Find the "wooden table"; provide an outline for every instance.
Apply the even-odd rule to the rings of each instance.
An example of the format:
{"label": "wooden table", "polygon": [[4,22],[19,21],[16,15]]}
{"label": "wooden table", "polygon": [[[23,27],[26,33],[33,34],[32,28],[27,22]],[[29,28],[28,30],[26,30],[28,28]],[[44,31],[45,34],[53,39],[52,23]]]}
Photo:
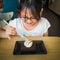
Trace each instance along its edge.
{"label": "wooden table", "polygon": [[13,36],[11,40],[9,40],[5,38],[0,38],[0,60],[60,60],[60,37],[38,37],[40,36],[36,37],[26,37],[29,38],[31,40],[43,40],[47,50],[47,54],[33,55],[13,55],[13,51],[15,44],[16,41],[19,40],[17,41],[22,40],[21,37],[15,36],[14,38]]}

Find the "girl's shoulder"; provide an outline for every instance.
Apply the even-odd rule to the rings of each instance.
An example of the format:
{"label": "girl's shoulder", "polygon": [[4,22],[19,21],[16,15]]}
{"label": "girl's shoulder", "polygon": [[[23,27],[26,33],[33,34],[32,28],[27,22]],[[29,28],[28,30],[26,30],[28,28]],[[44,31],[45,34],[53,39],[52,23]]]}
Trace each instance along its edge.
{"label": "girl's shoulder", "polygon": [[9,22],[10,27],[11,26],[15,26],[17,21],[17,24],[19,22],[20,24],[21,20],[20,18],[16,18],[10,21]]}
{"label": "girl's shoulder", "polygon": [[20,21],[22,19],[18,18],[16,18],[14,19],[9,21],[9,23],[15,23],[16,21]]}
{"label": "girl's shoulder", "polygon": [[50,24],[49,20],[47,18],[41,17],[40,21],[38,22],[41,24],[45,25]]}
{"label": "girl's shoulder", "polygon": [[48,19],[43,17],[41,17],[40,21],[43,22],[44,22],[48,21],[49,23]]}

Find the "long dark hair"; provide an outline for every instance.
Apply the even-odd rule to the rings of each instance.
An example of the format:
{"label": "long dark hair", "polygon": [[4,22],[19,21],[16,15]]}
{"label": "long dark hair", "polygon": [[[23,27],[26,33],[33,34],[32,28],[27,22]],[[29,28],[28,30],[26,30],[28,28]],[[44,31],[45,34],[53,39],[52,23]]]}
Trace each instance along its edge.
{"label": "long dark hair", "polygon": [[40,16],[40,12],[43,6],[42,4],[42,0],[21,0],[19,5],[18,10],[19,11],[23,10],[25,7],[30,9],[34,17],[37,17],[39,20]]}

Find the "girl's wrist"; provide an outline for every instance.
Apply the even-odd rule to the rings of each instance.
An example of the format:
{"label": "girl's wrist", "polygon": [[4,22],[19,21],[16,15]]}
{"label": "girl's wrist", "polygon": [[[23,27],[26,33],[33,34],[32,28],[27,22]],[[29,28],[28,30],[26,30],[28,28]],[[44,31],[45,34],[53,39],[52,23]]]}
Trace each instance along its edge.
{"label": "girl's wrist", "polygon": [[8,38],[8,35],[5,33],[7,32],[1,29],[0,31],[1,35],[0,33],[0,38]]}

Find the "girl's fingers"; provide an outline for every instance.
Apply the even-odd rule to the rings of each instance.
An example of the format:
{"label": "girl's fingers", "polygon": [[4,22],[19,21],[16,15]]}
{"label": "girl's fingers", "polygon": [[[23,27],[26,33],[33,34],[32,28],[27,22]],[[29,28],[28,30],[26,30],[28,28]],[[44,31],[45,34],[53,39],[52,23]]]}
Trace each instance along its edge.
{"label": "girl's fingers", "polygon": [[6,34],[8,35],[8,39],[11,40],[12,37],[10,36],[15,35],[17,34],[16,29],[16,28],[10,26],[7,30],[6,28]]}
{"label": "girl's fingers", "polygon": [[11,31],[11,35],[16,35],[18,33],[15,31]]}
{"label": "girl's fingers", "polygon": [[13,35],[16,35],[17,33],[15,28],[14,27],[11,31],[12,36]]}
{"label": "girl's fingers", "polygon": [[8,39],[11,40],[11,36],[9,35],[8,34]]}
{"label": "girl's fingers", "polygon": [[16,30],[7,30],[6,33],[10,35],[16,35],[17,34]]}

